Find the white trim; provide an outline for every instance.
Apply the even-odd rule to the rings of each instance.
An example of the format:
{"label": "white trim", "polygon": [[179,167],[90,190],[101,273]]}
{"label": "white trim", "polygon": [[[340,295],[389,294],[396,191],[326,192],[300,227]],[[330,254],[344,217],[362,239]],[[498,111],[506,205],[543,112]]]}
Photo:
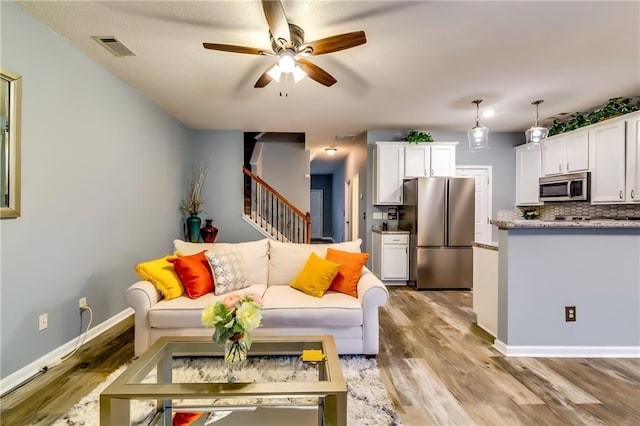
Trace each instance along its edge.
{"label": "white trim", "polygon": [[267,238],[275,240],[275,238],[265,230],[262,228],[254,221],[247,215],[243,213],[241,216],[243,220],[249,224],[256,230]]}
{"label": "white trim", "polygon": [[640,358],[640,346],[519,346],[507,345],[500,340],[496,339],[493,346],[498,351],[508,357],[543,357],[566,358]]}
{"label": "white trim", "polygon": [[[82,336],[78,336],[72,340],[62,345],[22,368],[0,380],[0,394],[4,394],[10,391],[39,372],[44,367],[56,363],[63,356],[71,352],[75,348]],[[134,314],[133,308],[126,308],[121,312],[99,324],[89,330],[85,342],[85,344],[125,319]]]}

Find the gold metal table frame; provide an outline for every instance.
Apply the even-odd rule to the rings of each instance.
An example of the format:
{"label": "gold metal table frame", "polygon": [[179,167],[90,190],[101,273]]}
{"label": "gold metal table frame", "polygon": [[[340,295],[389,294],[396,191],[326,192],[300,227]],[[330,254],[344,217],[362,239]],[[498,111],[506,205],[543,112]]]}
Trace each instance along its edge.
{"label": "gold metal table frame", "polygon": [[[194,400],[220,398],[230,399],[243,398],[291,398],[318,397],[318,424],[325,426],[346,426],[347,400],[346,387],[333,337],[328,335],[316,336],[255,336],[248,356],[300,356],[305,349],[321,349],[326,356],[326,360],[318,365],[319,379],[314,382],[198,383],[172,383],[173,358],[183,356],[208,356],[223,357],[223,349],[212,341],[210,337],[161,337],[100,394],[100,425],[130,425],[130,400],[156,400],[158,411],[162,416],[161,424],[172,425],[173,400],[184,399]],[[157,367],[157,383],[142,383],[143,379]],[[229,406],[229,410],[242,410],[241,406]],[[217,411],[226,407],[216,406]],[[208,410],[205,406],[196,408]]]}

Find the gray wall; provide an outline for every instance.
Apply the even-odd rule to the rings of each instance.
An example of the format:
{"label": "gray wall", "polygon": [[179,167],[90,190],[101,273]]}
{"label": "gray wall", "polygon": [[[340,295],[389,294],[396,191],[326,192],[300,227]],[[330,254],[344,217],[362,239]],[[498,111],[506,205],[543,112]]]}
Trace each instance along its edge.
{"label": "gray wall", "polygon": [[[491,165],[493,174],[492,185],[492,211],[491,217],[495,218],[498,210],[513,210],[515,203],[515,152],[514,147],[524,143],[524,133],[490,133],[489,139],[490,149],[485,151],[475,152],[469,152],[466,133],[452,132],[431,132],[436,141],[458,142],[456,149],[456,165]],[[367,132],[368,154],[368,169],[372,176],[373,166],[373,143],[380,141],[401,141],[407,131],[395,130],[377,130]],[[367,229],[371,230],[372,226],[381,225],[382,220],[372,220],[372,213],[379,211],[386,212],[388,207],[378,206],[373,206],[368,203],[367,216]],[[373,200],[373,185],[371,180],[367,187],[367,200]],[[497,229],[493,227],[493,240],[497,240]],[[387,221],[393,225],[398,221]]]}
{"label": "gray wall", "polygon": [[333,175],[311,175],[311,189],[318,189],[323,191],[323,237],[332,237],[333,233],[332,225],[333,221],[332,215],[333,211],[332,203],[333,199]]}
{"label": "gray wall", "polygon": [[301,143],[289,143],[269,142],[263,144],[262,157],[262,178],[277,191],[291,202],[300,210],[305,213],[310,211],[310,154]]}
{"label": "gray wall", "polygon": [[[563,230],[543,228],[539,229],[500,230],[499,272],[498,339],[509,346],[563,346],[640,346],[640,229],[567,229]],[[565,322],[564,306],[576,306],[576,322]],[[567,262],[569,258],[578,261]]]}
{"label": "gray wall", "polygon": [[244,201],[243,196],[243,175],[241,171],[244,153],[243,142],[243,132],[234,130],[192,130],[190,147],[193,164],[203,162],[208,166],[209,172],[203,190],[202,196],[206,203],[204,207],[205,212],[199,216],[203,219],[213,219],[215,226],[220,228],[216,242],[229,242],[252,241],[265,237],[246,223],[242,218]]}
{"label": "gray wall", "polygon": [[[0,220],[1,256],[1,315],[1,373],[4,377],[77,337],[80,329],[78,299],[85,295],[94,311],[94,326],[126,309],[124,298],[126,288],[136,280],[134,264],[171,252],[171,239],[180,236],[181,216],[178,206],[182,195],[189,130],[150,101],[90,60],[58,35],[32,18],[14,3],[2,2],[0,48],[3,66],[23,76],[22,128],[22,202],[20,218]],[[38,315],[48,313],[48,329],[38,332]]]}
{"label": "gray wall", "polygon": [[362,196],[358,200],[359,212],[359,220],[357,225],[359,229],[359,236],[362,240],[361,251],[366,251],[368,235],[368,231],[366,217],[368,217],[367,208],[368,203],[367,192],[369,177],[369,172],[367,166],[367,149],[366,134],[364,133],[357,137],[352,146],[349,154],[334,173],[333,182],[333,186],[334,200],[333,204],[334,212],[333,218],[334,236],[335,241],[351,240],[351,236],[345,236],[344,222],[345,196],[345,182],[350,181],[357,172],[359,176],[359,192]]}

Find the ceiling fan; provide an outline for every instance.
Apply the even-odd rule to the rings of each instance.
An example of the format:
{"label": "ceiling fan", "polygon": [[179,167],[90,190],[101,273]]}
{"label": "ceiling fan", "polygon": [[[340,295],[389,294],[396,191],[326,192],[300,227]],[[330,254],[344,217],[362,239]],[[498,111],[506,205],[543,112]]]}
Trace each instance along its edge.
{"label": "ceiling fan", "polygon": [[203,43],[204,48],[213,50],[256,55],[272,55],[278,57],[278,63],[269,67],[260,77],[253,87],[260,88],[264,87],[274,80],[279,81],[282,74],[291,74],[296,82],[308,75],[312,79],[328,87],[336,83],[336,79],[324,70],[310,61],[306,57],[330,53],[358,46],[366,43],[365,31],[358,31],[332,36],[309,42],[304,42],[304,29],[288,22],[281,1],[262,0],[262,5],[269,29],[272,51],[268,50],[250,47],[215,43]]}

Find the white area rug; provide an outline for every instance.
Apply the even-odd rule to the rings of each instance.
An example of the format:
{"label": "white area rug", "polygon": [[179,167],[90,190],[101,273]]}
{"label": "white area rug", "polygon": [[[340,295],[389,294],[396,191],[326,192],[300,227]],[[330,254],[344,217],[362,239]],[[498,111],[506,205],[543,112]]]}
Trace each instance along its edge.
{"label": "white area rug", "polygon": [[[376,360],[358,356],[341,356],[340,360],[348,391],[347,409],[348,413],[348,426],[380,426],[401,425],[381,380]],[[290,357],[265,357],[251,360],[237,376],[240,382],[284,380],[295,382],[308,381],[317,376],[317,370],[312,367],[293,362]],[[112,374],[53,425],[56,426],[99,426],[99,394],[123,372],[126,366],[122,366]],[[217,363],[205,358],[183,358],[175,360],[173,372],[174,381],[183,383],[209,381],[225,381],[227,370],[221,367],[221,362]],[[156,412],[152,401],[131,401],[131,424],[136,425],[147,425]],[[209,400],[210,404],[224,404],[225,400]],[[256,403],[257,399],[247,399],[243,404]],[[150,375],[144,382],[150,382],[155,379]]]}

